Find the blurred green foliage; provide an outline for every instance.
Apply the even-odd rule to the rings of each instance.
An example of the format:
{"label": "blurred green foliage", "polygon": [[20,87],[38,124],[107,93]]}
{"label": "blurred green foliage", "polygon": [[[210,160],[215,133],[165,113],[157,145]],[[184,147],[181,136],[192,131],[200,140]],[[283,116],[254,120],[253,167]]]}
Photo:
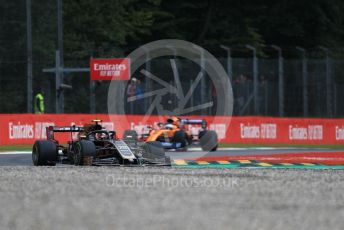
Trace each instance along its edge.
{"label": "blurred green foliage", "polygon": [[[320,46],[333,47],[343,47],[344,39],[344,1],[338,0],[281,0],[277,1],[267,0],[243,0],[239,1],[229,0],[128,0],[77,0],[69,1],[63,0],[64,41],[64,57],[66,66],[87,66],[90,57],[117,57],[125,55],[139,46],[150,41],[169,38],[182,39],[206,46],[223,44],[235,46],[249,44],[262,48],[269,44],[275,44],[283,47],[302,46],[307,48]],[[26,10],[25,1],[20,0],[4,1],[0,5],[0,113],[26,112]],[[48,90],[55,88],[46,82],[46,75],[42,74],[42,69],[54,65],[55,52],[57,45],[56,6],[57,0],[32,0],[32,16],[34,75],[34,91],[44,88]]]}

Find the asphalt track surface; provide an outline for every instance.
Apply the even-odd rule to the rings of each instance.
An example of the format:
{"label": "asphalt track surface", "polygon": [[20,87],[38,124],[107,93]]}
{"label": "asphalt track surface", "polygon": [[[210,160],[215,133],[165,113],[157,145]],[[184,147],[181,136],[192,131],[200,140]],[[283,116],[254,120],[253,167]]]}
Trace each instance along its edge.
{"label": "asphalt track surface", "polygon": [[[272,148],[266,147],[268,148],[226,148],[220,149],[215,152],[204,152],[196,148],[192,149],[187,152],[176,152],[172,151],[165,154],[173,159],[201,158],[202,157],[210,157],[217,156],[215,157],[234,156],[248,156],[257,155],[278,154],[282,154],[287,153],[294,154],[316,152],[343,152],[343,150],[334,150],[323,148],[314,148],[310,149],[304,148]],[[31,166],[32,164],[31,152],[26,151],[20,152],[0,152],[0,166]]]}
{"label": "asphalt track surface", "polygon": [[[342,229],[344,224],[344,170],[333,170],[242,168],[188,168],[166,167],[81,167],[60,165],[53,167],[32,167],[30,154],[0,154],[0,161],[3,166],[0,169],[0,229]],[[219,150],[220,155],[226,151],[230,154],[274,153],[288,150],[288,153],[315,150],[299,149],[282,149],[276,150],[258,149]],[[320,149],[316,151],[328,152],[330,150]],[[170,153],[175,155],[183,153]]]}

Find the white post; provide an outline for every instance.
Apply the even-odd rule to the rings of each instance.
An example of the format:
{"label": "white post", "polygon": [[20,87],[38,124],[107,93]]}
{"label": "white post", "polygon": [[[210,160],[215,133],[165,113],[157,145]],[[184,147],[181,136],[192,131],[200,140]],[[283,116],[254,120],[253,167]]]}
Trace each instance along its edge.
{"label": "white post", "polygon": [[232,82],[233,77],[232,62],[231,51],[230,47],[224,46],[225,45],[220,45],[221,48],[227,51],[227,73],[229,77],[229,78]]}
{"label": "white post", "polygon": [[253,86],[254,104],[254,109],[255,115],[259,115],[259,88],[258,71],[258,61],[257,57],[256,48],[250,45],[246,45],[246,49],[247,48],[253,51]]}
{"label": "white post", "polygon": [[306,52],[304,48],[298,47],[295,48],[300,51],[302,56],[302,69],[303,87],[303,113],[304,117],[308,117],[308,78],[307,61]]}
{"label": "white post", "polygon": [[32,26],[31,7],[31,0],[26,0],[26,6],[27,26],[27,113],[31,113],[33,112],[32,108],[33,102],[33,91],[32,84],[33,80],[32,65],[33,60],[32,59]]}
{"label": "white post", "polygon": [[327,115],[328,117],[332,117],[333,116],[332,109],[332,92],[331,88],[332,83],[331,79],[330,62],[329,49],[325,47],[320,46],[319,48],[325,52],[326,56],[326,93],[326,101]]}
{"label": "white post", "polygon": [[279,104],[279,116],[282,117],[284,116],[284,79],[283,75],[284,71],[283,60],[282,52],[281,48],[275,45],[270,46],[276,50],[277,50],[278,54],[278,86]]}

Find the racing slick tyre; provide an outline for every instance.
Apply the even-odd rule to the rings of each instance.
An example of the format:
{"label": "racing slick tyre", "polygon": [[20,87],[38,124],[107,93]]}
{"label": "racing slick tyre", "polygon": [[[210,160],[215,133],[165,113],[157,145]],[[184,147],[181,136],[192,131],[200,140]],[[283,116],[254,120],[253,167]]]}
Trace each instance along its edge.
{"label": "racing slick tyre", "polygon": [[142,147],[144,151],[142,155],[146,160],[157,161],[164,161],[165,159],[165,151],[161,142],[157,141],[150,141],[152,142],[148,142],[144,143]]}
{"label": "racing slick tyre", "polygon": [[138,137],[138,135],[136,131],[134,130],[125,130],[123,135],[123,139],[126,140],[137,141]]}
{"label": "racing slick tyre", "polygon": [[172,139],[173,144],[174,143],[181,143],[181,148],[176,149],[176,150],[181,151],[187,151],[188,144],[187,137],[187,136],[185,132],[186,131],[180,130],[176,132],[175,133]]}
{"label": "racing slick tyre", "polygon": [[93,159],[96,155],[96,149],[95,145],[92,141],[86,140],[82,140],[80,141],[75,143],[74,150],[74,165],[84,165],[84,158],[87,157],[93,157]]}
{"label": "racing slick tyre", "polygon": [[54,142],[46,140],[42,140],[40,141],[36,141],[33,146],[32,152],[32,156],[33,164],[36,166],[55,166],[57,161],[58,155],[58,151],[57,146]]}
{"label": "racing slick tyre", "polygon": [[201,147],[203,151],[216,151],[218,147],[218,137],[216,132],[211,130],[204,130],[199,133],[199,139]]}

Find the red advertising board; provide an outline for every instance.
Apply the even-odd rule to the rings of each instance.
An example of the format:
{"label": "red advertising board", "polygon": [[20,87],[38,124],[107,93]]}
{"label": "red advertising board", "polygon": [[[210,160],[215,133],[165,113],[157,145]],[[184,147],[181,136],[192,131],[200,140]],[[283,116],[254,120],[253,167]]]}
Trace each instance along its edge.
{"label": "red advertising board", "polygon": [[[258,117],[232,117],[230,123],[226,123],[226,119],[216,119],[211,116],[193,116],[189,118],[203,118],[207,120],[209,128],[217,132],[220,142],[225,143],[244,143],[267,144],[344,144],[344,119],[312,119],[290,118]],[[2,114],[0,117],[0,145],[33,144],[35,140],[46,138],[45,127],[52,125],[59,126],[82,125],[88,123],[93,119],[103,119],[102,125],[109,130],[115,130],[120,137],[121,137],[125,129],[133,129],[137,131],[139,135],[145,132],[146,125],[153,126],[161,120],[161,117],[155,116],[146,117],[138,115],[121,115],[95,114],[91,115],[87,114],[63,114],[59,115],[51,114],[36,115],[30,114]],[[70,139],[70,134],[58,134],[57,138],[63,143]],[[196,134],[198,130],[193,130]]]}
{"label": "red advertising board", "polygon": [[111,59],[91,59],[90,62],[90,69],[91,79],[94,80],[129,80],[130,78],[130,59],[126,58],[115,58]]}

